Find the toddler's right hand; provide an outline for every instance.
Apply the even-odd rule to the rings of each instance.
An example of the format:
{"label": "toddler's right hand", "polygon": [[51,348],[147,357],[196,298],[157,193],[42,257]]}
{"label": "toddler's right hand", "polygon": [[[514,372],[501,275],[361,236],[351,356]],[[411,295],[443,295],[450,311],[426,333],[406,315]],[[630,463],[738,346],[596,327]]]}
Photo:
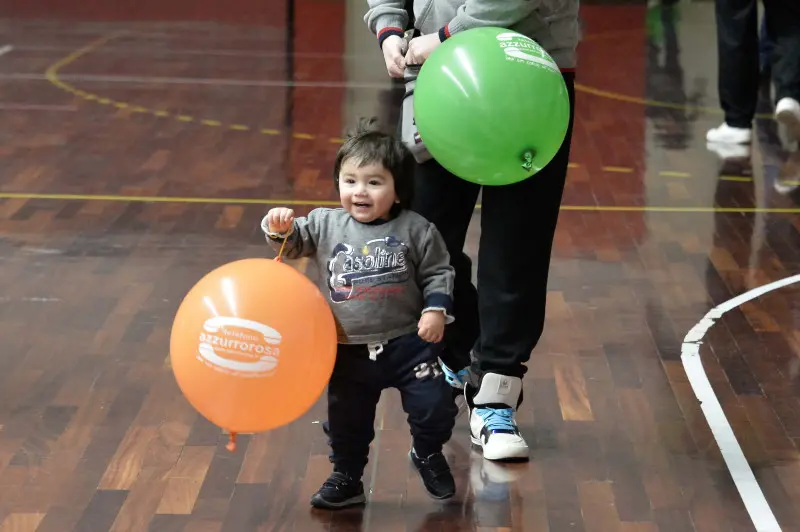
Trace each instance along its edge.
{"label": "toddler's right hand", "polygon": [[283,234],[288,232],[292,227],[294,220],[294,211],[291,209],[282,207],[272,209],[268,212],[267,217],[268,229],[270,232]]}
{"label": "toddler's right hand", "polygon": [[403,78],[405,67],[405,55],[407,43],[404,39],[396,35],[391,35],[384,40],[382,44],[382,50],[384,57],[387,70],[390,76],[396,78]]}

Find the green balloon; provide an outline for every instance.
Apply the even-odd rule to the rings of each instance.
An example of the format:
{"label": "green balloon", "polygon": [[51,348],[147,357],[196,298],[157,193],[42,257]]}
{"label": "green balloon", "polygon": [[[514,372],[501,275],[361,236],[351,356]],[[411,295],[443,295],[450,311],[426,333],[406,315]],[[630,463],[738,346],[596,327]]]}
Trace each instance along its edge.
{"label": "green balloon", "polygon": [[535,41],[519,33],[496,27],[481,27],[457,33],[438,46],[423,64],[418,75],[414,92],[414,115],[419,134],[434,159],[453,174],[465,180],[483,185],[507,185],[527,179],[547,165],[558,151],[566,136],[570,111],[568,92],[560,70],[548,53]]}

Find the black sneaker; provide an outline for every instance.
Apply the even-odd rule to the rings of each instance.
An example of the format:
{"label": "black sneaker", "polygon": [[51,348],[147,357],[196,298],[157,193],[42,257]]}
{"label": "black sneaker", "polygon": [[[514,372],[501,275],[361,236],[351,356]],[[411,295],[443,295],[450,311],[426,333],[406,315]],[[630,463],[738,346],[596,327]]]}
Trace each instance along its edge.
{"label": "black sneaker", "polygon": [[412,449],[409,454],[412,462],[418,471],[420,475],[424,485],[430,496],[436,499],[446,499],[452,497],[456,492],[455,482],[445,457],[441,452],[431,454],[426,458],[421,458],[417,456],[415,451]]}
{"label": "black sneaker", "polygon": [[332,509],[340,509],[365,503],[366,501],[362,482],[353,479],[341,472],[333,472],[318,491],[311,499],[311,505],[317,508]]}

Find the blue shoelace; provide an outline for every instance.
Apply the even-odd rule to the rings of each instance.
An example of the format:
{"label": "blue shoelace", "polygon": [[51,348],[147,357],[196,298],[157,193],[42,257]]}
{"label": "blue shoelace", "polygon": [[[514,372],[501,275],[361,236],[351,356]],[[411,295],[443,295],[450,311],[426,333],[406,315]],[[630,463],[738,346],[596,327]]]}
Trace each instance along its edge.
{"label": "blue shoelace", "polygon": [[446,380],[452,385],[457,383],[463,386],[464,383],[468,374],[468,368],[464,368],[456,373],[442,362],[441,366],[445,374]]}
{"label": "blue shoelace", "polygon": [[508,431],[515,432],[517,429],[512,419],[513,413],[513,409],[509,408],[498,409],[490,408],[477,408],[476,412],[484,421],[485,427],[490,431]]}

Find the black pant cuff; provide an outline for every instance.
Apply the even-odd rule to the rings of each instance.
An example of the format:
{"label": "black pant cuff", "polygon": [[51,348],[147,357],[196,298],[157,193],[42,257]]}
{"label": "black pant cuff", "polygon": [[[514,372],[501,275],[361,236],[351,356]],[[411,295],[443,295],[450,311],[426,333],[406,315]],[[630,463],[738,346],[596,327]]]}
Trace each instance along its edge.
{"label": "black pant cuff", "polygon": [[359,466],[345,463],[335,463],[333,470],[335,472],[342,473],[346,475],[353,480],[358,481],[362,479],[364,468]]}
{"label": "black pant cuff", "polygon": [[422,458],[426,458],[433,454],[442,452],[443,444],[438,445],[427,442],[415,442],[413,446],[413,450],[417,457]]}

